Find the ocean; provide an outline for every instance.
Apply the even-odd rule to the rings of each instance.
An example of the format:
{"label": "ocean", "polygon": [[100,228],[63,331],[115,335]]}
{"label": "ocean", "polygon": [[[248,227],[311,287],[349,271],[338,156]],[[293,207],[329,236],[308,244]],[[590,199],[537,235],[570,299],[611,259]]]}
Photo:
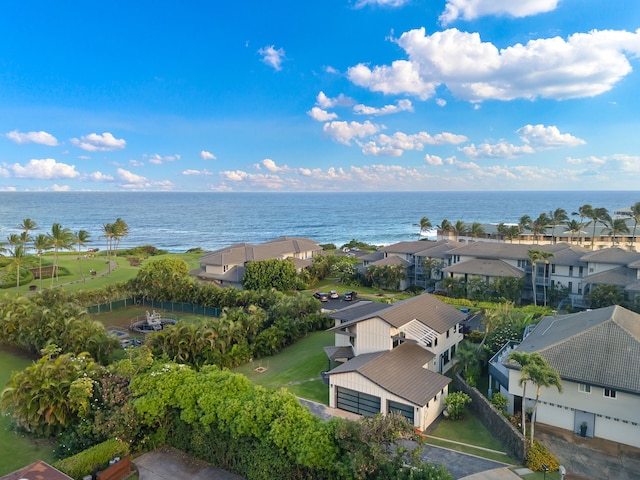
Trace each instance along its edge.
{"label": "ocean", "polygon": [[570,214],[585,204],[607,208],[612,215],[615,210],[629,207],[640,200],[640,191],[553,192],[390,192],[326,193],[237,193],[137,192],[0,192],[0,241],[12,233],[21,233],[18,227],[26,217],[34,220],[40,228],[34,234],[50,232],[52,223],[58,223],[74,232],[84,228],[92,235],[90,247],[106,248],[106,243],[101,232],[101,226],[120,217],[129,225],[129,234],[121,243],[121,248],[143,245],[150,245],[176,253],[197,247],[207,250],[213,250],[241,242],[260,243],[282,236],[308,237],[322,243],[333,243],[339,246],[353,239],[376,245],[386,245],[420,238],[418,225],[422,217],[427,216],[435,227],[445,218],[452,222],[515,223],[525,214],[534,217],[562,207]]}

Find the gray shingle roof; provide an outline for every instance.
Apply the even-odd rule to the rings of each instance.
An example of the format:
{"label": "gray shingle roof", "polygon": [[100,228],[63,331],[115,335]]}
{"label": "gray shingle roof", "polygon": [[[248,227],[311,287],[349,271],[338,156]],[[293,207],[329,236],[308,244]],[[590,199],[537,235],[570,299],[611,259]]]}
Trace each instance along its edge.
{"label": "gray shingle roof", "polygon": [[406,260],[396,255],[390,255],[386,257],[372,263],[372,265],[378,266],[395,265],[400,265],[404,267],[412,266],[412,264]]}
{"label": "gray shingle roof", "polygon": [[331,314],[332,318],[339,318],[344,320],[342,324],[329,329],[329,331],[339,330],[362,321],[378,317],[397,329],[415,319],[439,333],[443,333],[466,319],[466,315],[455,308],[443,302],[432,295],[425,293],[391,305],[380,304],[385,308],[374,309],[371,313],[363,310],[364,314],[359,316],[354,313],[348,321],[344,312],[338,311]]}
{"label": "gray shingle roof", "polygon": [[562,378],[577,382],[596,385],[617,390],[640,394],[640,315],[618,306],[613,306],[569,315],[544,318],[527,338],[515,350],[528,353],[539,352],[551,366],[555,368]]}
{"label": "gray shingle roof", "polygon": [[439,333],[443,333],[457,324],[465,320],[467,316],[457,309],[443,302],[434,296],[425,293],[394,304],[385,310],[379,312],[378,316],[391,325],[398,328],[415,319]]}
{"label": "gray shingle roof", "polygon": [[496,277],[513,277],[520,278],[524,276],[525,272],[516,268],[501,260],[495,259],[472,259],[467,261],[461,262],[442,269],[443,272],[450,273],[464,273],[474,275],[478,275]]}
{"label": "gray shingle roof", "polygon": [[614,264],[627,265],[640,260],[640,253],[632,252],[616,247],[614,248],[608,248],[599,250],[586,254],[582,257],[582,261]]}
{"label": "gray shingle roof", "polygon": [[567,249],[582,249],[582,248],[562,242],[554,244],[542,245],[518,244],[495,242],[474,242],[455,249],[450,252],[453,255],[469,256],[481,258],[493,258],[508,259],[512,260],[517,259],[529,259],[528,251],[532,249],[558,254]]}
{"label": "gray shingle roof", "polygon": [[389,307],[389,305],[373,301],[368,300],[364,301],[358,301],[348,306],[327,314],[331,318],[338,319],[343,322],[350,322],[357,319],[370,318],[377,312],[385,309]]}
{"label": "gray shingle roof", "polygon": [[583,283],[600,284],[606,284],[620,286],[625,288],[629,285],[633,285],[637,280],[637,270],[633,270],[624,266],[619,267],[589,275],[583,278]]}
{"label": "gray shingle roof", "polygon": [[407,253],[414,254],[423,250],[426,248],[429,248],[431,242],[422,240],[423,241],[410,241],[400,242],[384,247],[383,250],[390,253]]}
{"label": "gray shingle roof", "polygon": [[369,354],[361,355],[338,367],[330,372],[331,375],[352,371],[356,371],[382,388],[418,406],[424,406],[447,385],[451,382],[450,378],[422,367],[433,359],[434,354],[415,344],[407,342],[390,351],[376,354]]}

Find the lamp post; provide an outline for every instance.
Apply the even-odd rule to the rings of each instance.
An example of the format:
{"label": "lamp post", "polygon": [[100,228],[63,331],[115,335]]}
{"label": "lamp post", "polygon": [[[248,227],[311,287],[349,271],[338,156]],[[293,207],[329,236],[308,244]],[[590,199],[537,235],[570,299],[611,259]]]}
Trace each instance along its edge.
{"label": "lamp post", "polygon": [[546,479],[546,474],[549,470],[549,467],[545,464],[544,463],[541,465],[544,472],[544,477],[542,477]]}

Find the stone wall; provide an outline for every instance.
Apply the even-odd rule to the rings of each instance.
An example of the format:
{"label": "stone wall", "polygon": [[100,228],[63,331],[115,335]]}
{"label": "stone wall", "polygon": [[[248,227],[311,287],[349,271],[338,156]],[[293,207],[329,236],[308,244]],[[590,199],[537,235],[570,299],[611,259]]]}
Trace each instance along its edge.
{"label": "stone wall", "polygon": [[453,379],[453,385],[455,389],[465,392],[471,397],[472,401],[468,407],[481,421],[486,428],[497,438],[501,441],[510,456],[524,464],[525,462],[525,440],[521,432],[516,429],[503,414],[490,403],[477,389],[470,386],[458,375],[455,375]]}

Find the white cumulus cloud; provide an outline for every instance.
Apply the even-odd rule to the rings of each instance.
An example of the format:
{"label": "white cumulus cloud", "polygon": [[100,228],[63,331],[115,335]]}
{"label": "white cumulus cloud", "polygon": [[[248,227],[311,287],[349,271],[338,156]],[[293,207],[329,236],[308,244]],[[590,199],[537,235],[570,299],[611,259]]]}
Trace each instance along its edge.
{"label": "white cumulus cloud", "polygon": [[325,133],[336,141],[345,145],[351,145],[351,140],[355,138],[362,138],[373,135],[385,127],[374,124],[367,120],[363,123],[356,122],[336,121],[325,123],[323,129]]}
{"label": "white cumulus cloud", "polygon": [[262,56],[262,61],[266,64],[272,67],[277,71],[281,71],[282,67],[281,65],[285,57],[285,51],[281,48],[276,49],[273,45],[259,49],[258,53]]}
{"label": "white cumulus cloud", "polygon": [[145,184],[148,180],[143,176],[138,175],[131,172],[122,168],[118,168],[117,171],[118,179],[129,184]]}
{"label": "white cumulus cloud", "polygon": [[112,175],[101,173],[103,172],[97,171],[86,176],[86,179],[92,181],[113,181],[114,177]]}
{"label": "white cumulus cloud", "polygon": [[328,112],[316,106],[307,112],[308,115],[315,120],[321,122],[325,122],[331,120],[335,120],[339,116],[337,114],[332,112]]}
{"label": "white cumulus cloud", "polygon": [[36,143],[48,146],[56,146],[59,144],[57,139],[52,135],[44,131],[33,131],[24,133],[14,130],[6,134],[6,137],[18,144]]}
{"label": "white cumulus cloud", "polygon": [[445,10],[439,19],[443,25],[447,25],[459,18],[466,20],[472,20],[482,16],[492,15],[499,16],[525,17],[551,11],[557,8],[558,0],[448,0],[445,7]]}
{"label": "white cumulus cloud", "polygon": [[70,165],[63,163],[59,163],[54,159],[33,159],[23,166],[17,163],[9,166],[8,169],[13,172],[13,176],[17,178],[34,179],[41,179],[75,178],[81,175],[75,169],[75,165]]}
{"label": "white cumulus cloud", "polygon": [[375,6],[394,7],[400,7],[408,3],[409,0],[357,0],[355,6],[356,8],[360,8],[369,5]]}
{"label": "white cumulus cloud", "polygon": [[593,31],[573,34],[566,39],[558,37],[537,39],[500,49],[490,42],[483,42],[478,34],[449,29],[426,36],[424,27],[403,33],[395,42],[408,54],[408,60],[395,60],[391,65],[373,66],[359,64],[348,69],[348,78],[356,85],[387,94],[410,94],[425,99],[434,95],[437,86],[445,85],[456,98],[474,102],[492,99],[502,100],[548,98],[557,100],[595,96],[609,90],[632,70],[627,56],[640,56],[640,29],[633,32],[614,30]]}
{"label": "white cumulus cloud", "polygon": [[398,113],[404,111],[414,111],[413,106],[411,101],[406,99],[402,99],[397,102],[396,105],[386,105],[380,108],[371,107],[362,104],[358,104],[353,107],[354,113],[362,115],[369,115],[378,116],[391,114]]}
{"label": "white cumulus cloud", "polygon": [[578,138],[568,133],[562,134],[556,126],[546,126],[540,124],[536,125],[527,125],[517,130],[523,142],[532,146],[538,150],[565,147],[572,147],[582,145],[586,143],[583,139]]}
{"label": "white cumulus cloud", "polygon": [[332,98],[327,96],[323,91],[320,91],[316,98],[316,105],[325,110],[331,108],[338,106],[341,107],[350,107],[355,103],[353,99],[342,94]]}
{"label": "white cumulus cloud", "polygon": [[487,158],[502,158],[509,159],[518,157],[524,154],[530,154],[536,151],[529,145],[519,145],[509,144],[503,141],[493,144],[484,143],[477,146],[473,144],[458,149],[470,159]]}
{"label": "white cumulus cloud", "polygon": [[112,151],[124,149],[126,145],[126,141],[123,139],[118,139],[108,132],[101,134],[93,133],[81,137],[80,139],[76,138],[71,139],[72,143],[82,149],[88,151]]}
{"label": "white cumulus cloud", "polygon": [[203,150],[200,152],[200,156],[202,160],[216,160],[216,156],[213,153]]}

